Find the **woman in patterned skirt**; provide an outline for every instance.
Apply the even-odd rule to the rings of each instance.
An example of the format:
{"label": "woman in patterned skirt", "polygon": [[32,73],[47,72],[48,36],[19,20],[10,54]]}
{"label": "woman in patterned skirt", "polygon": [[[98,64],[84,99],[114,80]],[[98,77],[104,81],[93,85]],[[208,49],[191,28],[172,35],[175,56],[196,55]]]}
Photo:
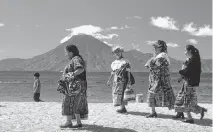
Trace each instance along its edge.
{"label": "woman in patterned skirt", "polygon": [[192,45],[188,45],[187,44],[185,53],[187,57],[187,59],[179,73],[182,77],[183,81],[183,85],[177,97],[175,104],[175,110],[177,113],[177,115],[172,118],[179,118],[184,117],[183,111],[184,112],[187,114],[187,119],[182,122],[190,123],[194,123],[194,121],[190,113],[191,112],[193,112],[197,114],[200,113],[201,115],[201,120],[204,116],[204,112],[206,112],[208,111],[204,108],[197,105],[197,96],[196,89],[199,87],[201,70],[201,62],[199,52],[199,50]]}
{"label": "woman in patterned skirt", "polygon": [[153,43],[154,51],[154,56],[144,65],[149,68],[150,72],[149,79],[149,87],[148,91],[147,100],[149,107],[152,107],[152,113],[147,115],[146,117],[148,118],[157,117],[157,114],[155,110],[155,107],[167,107],[170,109],[174,108],[175,98],[173,90],[170,83],[170,77],[169,68],[170,62],[169,58],[167,54],[167,46],[165,42],[161,40],[157,40],[159,41]]}
{"label": "woman in patterned skirt", "polygon": [[[82,127],[81,119],[87,118],[88,114],[87,94],[86,92],[87,90],[86,71],[86,67],[85,62],[81,56],[79,55],[79,51],[77,47],[74,45],[68,45],[67,47],[66,45],[65,53],[66,55],[69,59],[70,60],[63,73],[62,78],[68,80],[69,84],[67,89],[69,94],[64,95],[62,106],[62,115],[66,116],[67,118],[67,122],[63,125],[59,126],[62,128],[68,128],[66,127],[75,128]],[[72,125],[72,119],[76,119],[77,120],[77,124],[76,125]]]}
{"label": "woman in patterned skirt", "polygon": [[108,86],[110,86],[111,79],[112,79],[114,75],[112,90],[112,94],[113,102],[114,106],[120,106],[120,109],[117,110],[118,113],[126,113],[127,111],[125,107],[125,106],[127,103],[127,102],[123,100],[124,96],[124,92],[127,86],[130,85],[130,79],[127,78],[130,78],[130,64],[128,60],[124,59],[122,54],[123,52],[123,48],[119,46],[117,46],[112,49],[112,53],[115,55],[116,59],[116,60],[112,62],[111,67],[112,70],[111,75],[107,83]]}

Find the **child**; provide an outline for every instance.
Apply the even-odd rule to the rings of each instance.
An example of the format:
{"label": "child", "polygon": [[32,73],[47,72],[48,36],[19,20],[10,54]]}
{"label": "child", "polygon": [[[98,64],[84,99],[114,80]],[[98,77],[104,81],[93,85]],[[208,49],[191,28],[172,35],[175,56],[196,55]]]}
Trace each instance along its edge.
{"label": "child", "polygon": [[40,98],[40,94],[41,84],[39,79],[40,75],[39,73],[35,73],[34,76],[34,81],[35,79],[33,87],[34,97],[34,101],[38,102],[42,100],[38,99]]}

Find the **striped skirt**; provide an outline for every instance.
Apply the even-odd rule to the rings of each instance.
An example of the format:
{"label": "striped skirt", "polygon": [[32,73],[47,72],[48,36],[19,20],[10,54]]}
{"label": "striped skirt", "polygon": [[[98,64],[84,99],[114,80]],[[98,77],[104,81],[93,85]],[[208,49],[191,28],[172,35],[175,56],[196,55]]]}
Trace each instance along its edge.
{"label": "striped skirt", "polygon": [[122,81],[118,82],[114,81],[113,83],[112,90],[112,95],[113,105],[116,106],[121,106],[122,104],[127,105],[127,101],[124,101],[124,92],[126,88],[126,84],[125,81]]}
{"label": "striped skirt", "polygon": [[168,107],[168,109],[173,109],[174,107],[175,100],[175,96],[172,87],[169,91],[168,89],[166,92],[161,91],[163,92],[154,93],[150,91],[148,91],[147,100],[148,106],[151,107]]}
{"label": "striped skirt", "polygon": [[72,119],[75,119],[75,114],[80,114],[81,119],[87,119],[88,117],[88,109],[87,96],[86,92],[87,88],[87,83],[86,81],[82,81],[81,84],[81,89],[82,89],[80,93],[76,95],[71,96],[65,95],[64,96],[62,106],[62,115],[68,116],[72,116]]}
{"label": "striped skirt", "polygon": [[193,112],[197,114],[201,112],[202,107],[196,104],[198,103],[197,98],[197,94],[196,89],[199,87],[189,87],[187,83],[188,82],[184,82],[184,83],[181,90],[178,94],[176,98],[175,105],[175,111],[178,112]]}

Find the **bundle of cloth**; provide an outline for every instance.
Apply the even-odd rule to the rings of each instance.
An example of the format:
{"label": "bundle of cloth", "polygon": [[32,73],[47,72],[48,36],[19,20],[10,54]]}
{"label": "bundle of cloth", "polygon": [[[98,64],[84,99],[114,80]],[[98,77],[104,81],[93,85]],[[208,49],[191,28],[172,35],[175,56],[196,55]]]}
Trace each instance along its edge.
{"label": "bundle of cloth", "polygon": [[59,91],[59,92],[69,96],[72,96],[78,93],[78,87],[75,85],[78,85],[74,79],[62,78],[58,81],[58,86],[57,91]]}

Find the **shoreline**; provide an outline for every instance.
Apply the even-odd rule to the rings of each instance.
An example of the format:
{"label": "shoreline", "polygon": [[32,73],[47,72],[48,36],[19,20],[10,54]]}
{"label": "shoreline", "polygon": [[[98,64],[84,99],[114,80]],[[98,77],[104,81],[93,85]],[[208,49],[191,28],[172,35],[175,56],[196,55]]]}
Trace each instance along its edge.
{"label": "shoreline", "polygon": [[61,102],[12,102],[0,101],[0,107],[1,112],[0,115],[0,120],[1,124],[0,131],[9,132],[17,131],[28,132],[30,131],[35,132],[41,131],[46,132],[61,132],[61,131],[65,132],[73,130],[79,132],[141,132],[143,131],[148,132],[152,132],[156,131],[161,132],[178,132],[182,131],[195,132],[212,132],[212,105],[210,104],[200,103],[198,104],[208,109],[203,120],[199,120],[200,116],[201,115],[192,113],[192,115],[195,121],[195,124],[189,124],[181,122],[181,120],[173,120],[172,118],[176,113],[172,110],[168,110],[168,108],[157,107],[156,110],[158,114],[158,118],[144,118],[150,112],[150,108],[148,107],[146,103],[129,103],[127,107],[128,114],[119,114],[115,112],[116,108],[110,103],[89,103],[89,113],[88,120],[82,120],[83,128],[78,129],[60,129],[59,125],[65,122],[65,118],[61,114]]}

